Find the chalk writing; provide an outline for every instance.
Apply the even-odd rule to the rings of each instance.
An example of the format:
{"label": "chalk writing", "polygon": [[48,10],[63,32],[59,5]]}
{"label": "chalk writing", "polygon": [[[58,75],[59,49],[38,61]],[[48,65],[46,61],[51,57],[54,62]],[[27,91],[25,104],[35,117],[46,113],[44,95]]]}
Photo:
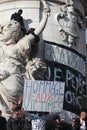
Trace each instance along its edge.
{"label": "chalk writing", "polygon": [[48,70],[47,73],[47,80],[65,82],[65,88],[64,97],[64,101],[63,108],[66,110],[70,111],[74,113],[79,114],[80,110],[86,107],[86,101],[85,103],[86,99],[86,80],[85,76],[84,76],[80,73],[79,72],[64,65],[60,65],[60,64],[54,62],[46,61]]}
{"label": "chalk writing", "polygon": [[86,63],[84,59],[85,58],[83,58],[78,54],[77,54],[72,51],[70,51],[64,48],[57,46],[59,45],[54,45],[45,43],[45,59],[49,61],[52,61],[66,65],[73,68],[74,69],[78,71],[83,75],[85,76],[85,63]]}

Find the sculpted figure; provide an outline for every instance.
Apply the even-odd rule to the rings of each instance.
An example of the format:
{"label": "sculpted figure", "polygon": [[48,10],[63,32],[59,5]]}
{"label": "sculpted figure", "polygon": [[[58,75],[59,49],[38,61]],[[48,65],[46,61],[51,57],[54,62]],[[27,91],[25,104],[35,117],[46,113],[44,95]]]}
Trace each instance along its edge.
{"label": "sculpted figure", "polygon": [[56,15],[57,21],[58,27],[59,25],[59,30],[61,34],[62,40],[68,43],[70,45],[68,46],[76,45],[76,39],[79,38],[78,31],[79,33],[78,29],[79,30],[78,22],[78,18],[79,16],[75,11],[73,5],[69,5],[68,1],[67,3],[68,5],[65,5],[60,8],[60,14],[59,11]]}
{"label": "sculpted figure", "polygon": [[[42,19],[38,26],[35,30],[34,33],[35,35],[31,34],[31,33],[26,35],[23,37],[22,38],[21,25],[16,21],[12,20],[5,24],[3,28],[1,28],[0,39],[0,109],[2,110],[3,114],[7,119],[13,110],[11,109],[14,103],[17,103],[18,98],[22,96],[23,95],[24,79],[23,75],[28,67],[28,64],[31,65],[33,61],[36,63],[37,63],[37,60],[33,60],[32,58],[32,62],[27,60],[29,59],[28,57],[31,52],[31,48],[32,44],[35,44],[35,37],[36,35],[38,36],[43,30],[45,28],[48,17],[48,15],[50,11],[45,1],[43,0],[42,1],[42,3],[44,7],[44,10]],[[33,76],[29,77],[28,75],[28,78],[32,79],[34,75],[34,73],[33,73],[34,69],[30,72],[29,73]],[[40,63],[40,64],[35,66],[40,66],[41,62]],[[32,67],[31,66],[30,69],[31,71],[32,69]],[[27,67],[24,66],[26,66],[27,64]],[[36,76],[36,73],[35,74]]]}

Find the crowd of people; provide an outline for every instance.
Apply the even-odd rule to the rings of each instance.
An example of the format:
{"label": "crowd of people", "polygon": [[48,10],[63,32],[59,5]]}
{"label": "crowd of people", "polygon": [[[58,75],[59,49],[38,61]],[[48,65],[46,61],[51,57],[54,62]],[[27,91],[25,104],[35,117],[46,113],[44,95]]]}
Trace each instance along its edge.
{"label": "crowd of people", "polygon": [[[12,115],[9,118],[8,120],[5,119],[5,117],[2,116],[2,111],[0,111],[0,130],[33,130],[34,129],[32,125],[32,120],[38,120],[39,119],[40,122],[40,119],[41,119],[46,122],[44,123],[44,130],[87,130],[87,114],[86,111],[81,111],[80,116],[78,118],[73,117],[71,120],[71,123],[70,124],[66,122],[66,120],[64,118],[60,118],[59,114],[53,114],[51,116],[45,115],[45,118],[47,116],[48,118],[47,119],[44,119],[44,118],[40,118],[40,115],[39,118],[36,118],[36,119],[31,118],[33,117],[33,114],[29,114],[32,115],[32,117],[31,116],[28,116],[28,112],[26,117],[26,114],[25,114],[26,112],[23,111],[23,110],[18,110],[17,109],[13,111]],[[43,130],[41,127],[39,122],[39,127],[37,123],[37,128],[35,128],[35,130]],[[44,117],[44,116],[43,117]],[[50,118],[49,117],[50,117]],[[34,124],[33,125],[34,125]]]}

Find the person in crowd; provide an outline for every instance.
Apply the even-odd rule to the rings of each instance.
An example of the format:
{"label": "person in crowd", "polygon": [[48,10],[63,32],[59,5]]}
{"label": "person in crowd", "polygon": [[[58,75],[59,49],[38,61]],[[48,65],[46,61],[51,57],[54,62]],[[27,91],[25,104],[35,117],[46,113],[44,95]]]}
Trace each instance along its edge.
{"label": "person in crowd", "polygon": [[60,124],[61,124],[63,130],[69,130],[69,124],[67,123],[66,122],[65,118],[61,118],[60,120]]}
{"label": "person in crowd", "polygon": [[76,122],[77,128],[77,130],[87,130],[87,114],[85,110],[82,110],[80,114],[80,116],[77,120]]}
{"label": "person in crowd", "polygon": [[17,13],[16,11],[15,13],[11,15],[11,20],[14,20],[20,23],[21,27],[21,31],[22,29],[24,36],[26,33],[26,29],[23,21],[23,17],[21,16],[23,12],[22,8],[21,10],[20,8]]}
{"label": "person in crowd", "polygon": [[2,111],[0,109],[0,130],[6,130],[6,125],[7,121],[6,123],[6,118],[2,116]]}
{"label": "person in crowd", "polygon": [[72,118],[71,123],[69,126],[69,130],[78,130],[78,127],[76,125],[76,118]]}
{"label": "person in crowd", "polygon": [[35,114],[33,113],[34,114],[26,112],[25,115],[27,117],[31,120],[31,126],[32,130],[46,130],[44,129],[49,130],[54,130],[55,128],[55,119],[54,121],[55,116],[57,116],[62,112],[50,113],[49,114],[47,113],[42,112],[42,114],[38,112],[38,113]]}
{"label": "person in crowd", "polygon": [[7,130],[22,130],[22,129],[24,126],[22,121],[19,115],[19,114],[18,110],[14,110],[16,111],[13,111],[12,115],[10,116],[7,122]]}
{"label": "person in crowd", "polygon": [[55,130],[63,130],[62,125],[60,123],[60,117],[58,115],[54,117],[55,122],[54,129]]}
{"label": "person in crowd", "polygon": [[32,130],[31,124],[31,120],[29,120],[26,116],[24,122],[24,128],[23,126],[22,130]]}
{"label": "person in crowd", "polygon": [[54,128],[54,120],[52,119],[48,119],[46,122],[45,126],[45,130],[54,130],[55,126]]}

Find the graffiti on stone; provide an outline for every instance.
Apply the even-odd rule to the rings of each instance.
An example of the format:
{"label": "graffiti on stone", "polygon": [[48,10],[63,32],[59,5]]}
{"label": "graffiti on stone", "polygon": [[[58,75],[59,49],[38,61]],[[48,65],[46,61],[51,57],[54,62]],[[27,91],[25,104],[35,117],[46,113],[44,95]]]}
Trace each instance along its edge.
{"label": "graffiti on stone", "polygon": [[[45,54],[45,58],[47,66],[47,72],[46,79],[49,81],[56,81],[65,82],[64,100],[63,105],[63,109],[78,114],[80,113],[80,110],[86,107],[86,81],[85,72],[82,70],[84,68],[85,71],[85,61],[84,57],[83,57],[77,53],[74,52],[76,51],[67,50],[67,48],[63,48],[62,46],[55,45],[49,44],[48,47],[46,43]],[[75,65],[73,67],[73,64],[70,64],[69,60],[70,60],[73,59],[72,61],[73,61]],[[80,66],[78,65],[82,65],[82,69],[80,69]],[[50,54],[50,58],[49,56]],[[48,49],[49,48],[51,49]],[[48,50],[50,51],[47,51]],[[61,56],[62,55],[64,56]]]}
{"label": "graffiti on stone", "polygon": [[45,43],[45,59],[49,61],[53,61],[59,63],[70,67],[76,70],[81,73],[81,74],[85,76],[85,57],[81,56],[80,54],[75,52],[75,51],[65,48],[63,47],[65,46],[58,46],[58,44],[56,45]]}

